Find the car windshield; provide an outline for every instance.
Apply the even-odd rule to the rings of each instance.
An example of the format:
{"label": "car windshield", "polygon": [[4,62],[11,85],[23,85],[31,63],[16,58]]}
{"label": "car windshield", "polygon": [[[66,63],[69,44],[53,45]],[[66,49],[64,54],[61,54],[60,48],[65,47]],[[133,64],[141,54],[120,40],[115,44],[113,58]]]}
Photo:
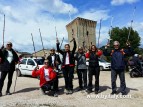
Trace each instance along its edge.
{"label": "car windshield", "polygon": [[44,61],[44,59],[34,59],[37,64],[39,65],[43,65]]}
{"label": "car windshield", "polygon": [[100,62],[108,62],[103,59],[99,59]]}

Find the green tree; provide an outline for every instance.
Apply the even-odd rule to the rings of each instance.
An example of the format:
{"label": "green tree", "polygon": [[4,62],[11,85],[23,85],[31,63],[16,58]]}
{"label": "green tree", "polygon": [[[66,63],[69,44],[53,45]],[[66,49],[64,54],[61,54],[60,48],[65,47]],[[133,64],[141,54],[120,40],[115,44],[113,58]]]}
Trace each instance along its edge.
{"label": "green tree", "polygon": [[[124,27],[120,29],[119,27],[116,27],[112,29],[111,32],[111,40],[112,38],[111,43],[111,47],[113,43],[113,41],[115,41],[116,40],[120,42],[120,47],[122,48],[126,48],[126,44],[129,32],[129,28]],[[131,30],[130,37],[129,38],[129,42],[130,42],[132,47],[136,53],[140,53],[140,48],[139,50],[140,42],[141,38],[140,37],[137,31],[136,31],[132,29]]]}

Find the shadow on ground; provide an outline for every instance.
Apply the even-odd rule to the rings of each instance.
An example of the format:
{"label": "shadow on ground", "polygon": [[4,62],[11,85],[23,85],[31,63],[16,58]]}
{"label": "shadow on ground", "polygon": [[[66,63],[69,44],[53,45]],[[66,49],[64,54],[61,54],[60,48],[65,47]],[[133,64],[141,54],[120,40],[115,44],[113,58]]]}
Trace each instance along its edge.
{"label": "shadow on ground", "polygon": [[39,87],[33,87],[29,88],[26,88],[15,92],[14,94],[20,93],[24,93],[34,91],[35,90],[39,90]]}

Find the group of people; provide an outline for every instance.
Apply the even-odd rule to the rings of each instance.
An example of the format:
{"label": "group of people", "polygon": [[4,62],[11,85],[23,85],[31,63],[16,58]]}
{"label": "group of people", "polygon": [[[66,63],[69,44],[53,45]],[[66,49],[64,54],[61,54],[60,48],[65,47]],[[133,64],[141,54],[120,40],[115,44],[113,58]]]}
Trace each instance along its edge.
{"label": "group of people", "polygon": [[[75,66],[75,61],[77,61],[76,67],[77,75],[78,75],[79,87],[78,91],[83,90],[84,90],[88,93],[94,92],[93,91],[93,76],[95,76],[95,82],[94,80],[95,87],[95,91],[94,89],[95,94],[98,94],[100,90],[99,85],[100,68],[99,63],[99,58],[102,54],[106,56],[111,56],[111,75],[112,93],[110,94],[117,94],[117,90],[116,83],[117,76],[118,74],[120,79],[121,85],[121,91],[122,95],[126,95],[126,89],[125,74],[124,69],[125,71],[125,62],[124,58],[127,56],[131,56],[134,53],[131,47],[129,42],[125,45],[127,45],[127,49],[122,49],[120,48],[120,44],[118,41],[114,41],[113,46],[114,44],[114,48],[112,51],[109,47],[111,46],[108,44],[106,45],[104,50],[100,51],[102,50],[97,49],[95,45],[92,45],[89,50],[89,51],[85,52],[83,47],[78,47],[78,51],[76,52],[77,47],[75,39],[73,37],[73,48],[71,52],[70,48],[70,44],[65,44],[64,48],[66,49],[62,50],[61,50],[59,46],[59,42],[57,38],[57,52],[61,54],[62,56],[62,61],[60,58],[58,54],[56,54],[55,49],[51,49],[51,53],[50,54],[44,61],[44,65],[42,68],[38,68],[38,66],[33,70],[32,75],[34,77],[40,76],[40,88],[43,94],[47,94],[50,90],[54,92],[53,94],[56,98],[58,96],[59,86],[59,65],[62,65],[62,71],[65,82],[65,93],[68,94],[72,94],[73,92],[73,82]],[[8,95],[12,94],[10,92],[10,85],[11,87],[13,73],[15,69],[15,64],[19,63],[18,62],[18,57],[12,48],[12,43],[8,42],[6,48],[1,49],[0,52],[0,69],[1,73],[0,78],[0,96],[2,96],[2,89],[5,78],[8,73],[8,80],[9,78],[6,94]]]}

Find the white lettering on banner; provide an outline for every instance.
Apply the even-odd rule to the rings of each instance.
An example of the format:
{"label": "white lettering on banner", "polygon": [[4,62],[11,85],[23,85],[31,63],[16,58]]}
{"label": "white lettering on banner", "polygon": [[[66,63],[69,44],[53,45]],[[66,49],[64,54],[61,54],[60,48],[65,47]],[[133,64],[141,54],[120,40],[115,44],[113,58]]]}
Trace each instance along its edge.
{"label": "white lettering on banner", "polygon": [[105,95],[101,94],[99,95],[87,95],[87,99],[117,99],[115,100],[120,99],[129,99],[133,97],[130,95],[109,95],[111,94]]}

